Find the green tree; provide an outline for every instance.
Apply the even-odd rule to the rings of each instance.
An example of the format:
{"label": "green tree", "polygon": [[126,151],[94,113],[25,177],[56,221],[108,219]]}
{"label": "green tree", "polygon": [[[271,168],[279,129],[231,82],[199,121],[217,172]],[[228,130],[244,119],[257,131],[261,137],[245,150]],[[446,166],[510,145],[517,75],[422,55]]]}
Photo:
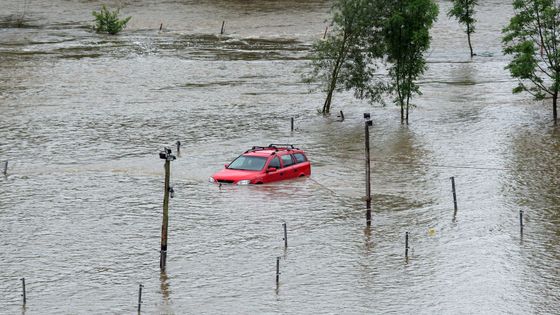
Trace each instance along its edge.
{"label": "green tree", "polygon": [[127,26],[126,25],[131,18],[132,17],[128,17],[123,19],[119,19],[119,10],[112,11],[112,12],[107,9],[104,4],[100,12],[93,11],[92,13],[95,18],[95,23],[94,30],[99,33],[106,33],[114,35],[118,33]]}
{"label": "green tree", "polygon": [[519,80],[518,86],[513,89],[513,93],[526,92],[532,95],[538,100],[542,100],[548,97],[552,98],[553,121],[557,125],[557,107],[558,93],[560,88],[560,10],[555,0],[513,0],[514,14],[509,23],[503,30],[503,49],[505,54],[514,56],[506,67],[514,78]]}
{"label": "green tree", "polygon": [[412,105],[410,101],[414,94],[421,95],[420,87],[414,82],[427,70],[425,54],[430,44],[430,39],[429,31],[438,15],[438,5],[432,0],[397,0],[392,3],[391,13],[384,26],[385,43],[387,47],[387,59],[390,64],[389,71],[389,76],[391,80],[389,84],[389,92],[395,95],[395,101],[401,110],[401,124],[405,121],[408,125],[409,109]]}
{"label": "green tree", "polygon": [[325,40],[320,40],[313,45],[311,61],[312,69],[311,75],[305,80],[309,82],[320,81],[323,89],[327,94],[322,109],[322,114],[329,114],[334,92],[345,90],[354,90],[354,95],[359,98],[367,98],[371,101],[381,100],[382,83],[374,75],[376,68],[376,64],[373,60],[382,56],[382,38],[379,26],[381,22],[383,8],[380,0],[337,0],[333,6],[332,30]]}
{"label": "green tree", "polygon": [[453,17],[457,19],[460,24],[464,24],[466,27],[465,31],[467,35],[468,42],[470,53],[471,59],[474,55],[471,40],[471,34],[475,32],[475,27],[476,19],[474,18],[475,12],[475,6],[478,5],[478,0],[453,0],[453,5],[451,9],[447,13],[449,17]]}

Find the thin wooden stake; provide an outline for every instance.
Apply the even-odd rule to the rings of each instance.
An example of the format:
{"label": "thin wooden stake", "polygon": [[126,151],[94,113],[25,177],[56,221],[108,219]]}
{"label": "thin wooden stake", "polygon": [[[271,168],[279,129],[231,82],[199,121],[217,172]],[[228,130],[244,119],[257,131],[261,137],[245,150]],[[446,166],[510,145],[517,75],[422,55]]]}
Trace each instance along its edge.
{"label": "thin wooden stake", "polygon": [[408,258],[409,244],[409,232],[406,232],[405,235],[405,257]]}
{"label": "thin wooden stake", "polygon": [[4,165],[3,174],[6,175],[7,175],[8,165],[8,160],[6,160],[5,162],[4,160]]}
{"label": "thin wooden stake", "polygon": [[277,286],[279,284],[280,268],[280,257],[277,257],[276,260],[276,282]]}
{"label": "thin wooden stake", "polygon": [[26,303],[26,289],[25,278],[21,278],[22,283],[22,287],[23,293],[22,295],[23,299],[23,304],[25,307]]}
{"label": "thin wooden stake", "polygon": [[223,35],[224,33],[225,20],[224,22],[223,20],[220,33],[221,34]]}
{"label": "thin wooden stake", "polygon": [[138,303],[138,313],[142,312],[141,311],[142,297],[142,292],[143,286],[141,283],[139,286]]}
{"label": "thin wooden stake", "polygon": [[291,130],[293,133],[294,129],[294,117],[291,117]]}
{"label": "thin wooden stake", "polygon": [[341,121],[344,121],[345,119],[345,117],[343,112],[341,109],[340,113]]}
{"label": "thin wooden stake", "polygon": [[281,224],[283,225],[284,235],[284,243],[286,249],[288,247],[287,230],[287,224],[285,223]]}
{"label": "thin wooden stake", "polygon": [[451,177],[452,190],[454,206],[454,216],[456,215],[458,208],[457,203],[456,190],[455,185],[455,181],[454,177]]}
{"label": "thin wooden stake", "polygon": [[326,26],[324,34],[323,39],[325,39],[327,34],[328,28],[328,26]]}
{"label": "thin wooden stake", "polygon": [[523,212],[524,214],[523,210],[520,210],[519,215],[520,229],[520,233],[523,234],[524,227],[523,218]]}
{"label": "thin wooden stake", "polygon": [[161,31],[163,26],[163,23],[161,23],[159,29],[159,31]]}

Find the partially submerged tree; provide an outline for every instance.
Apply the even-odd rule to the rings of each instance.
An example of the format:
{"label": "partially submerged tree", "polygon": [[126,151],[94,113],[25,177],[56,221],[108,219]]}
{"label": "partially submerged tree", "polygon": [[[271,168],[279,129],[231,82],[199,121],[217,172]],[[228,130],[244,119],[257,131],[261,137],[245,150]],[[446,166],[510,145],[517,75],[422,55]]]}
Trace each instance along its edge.
{"label": "partially submerged tree", "polygon": [[23,6],[21,14],[16,19],[16,27],[22,27],[24,26],[25,18],[26,13],[28,8],[29,0],[24,0],[23,2]]}
{"label": "partially submerged tree", "polygon": [[380,99],[382,89],[374,74],[376,68],[374,60],[382,55],[382,44],[379,25],[382,18],[380,1],[374,0],[337,0],[333,6],[333,13],[332,30],[325,40],[317,41],[313,47],[312,64],[313,70],[308,81],[320,80],[326,93],[326,97],[322,109],[322,114],[329,114],[334,92],[345,90],[354,90],[355,97],[362,98],[367,98],[373,101]]}
{"label": "partially submerged tree", "polygon": [[466,32],[470,53],[471,59],[474,55],[471,40],[471,34],[475,32],[475,27],[476,19],[474,18],[475,12],[475,6],[478,5],[478,0],[453,0],[453,6],[447,13],[449,17],[453,17],[457,19],[460,24],[464,24],[466,28],[465,32]]}
{"label": "partially submerged tree", "polygon": [[95,18],[95,23],[94,30],[99,33],[107,33],[113,35],[118,33],[124,29],[131,17],[127,17],[123,19],[119,19],[119,10],[112,11],[112,12],[107,9],[104,4],[100,12],[93,11],[92,13]]}
{"label": "partially submerged tree", "polygon": [[395,101],[401,110],[401,123],[408,123],[409,109],[412,105],[410,101],[413,95],[421,93],[416,81],[424,72],[427,68],[424,54],[430,46],[430,39],[429,31],[438,15],[438,5],[432,0],[398,0],[393,2],[390,15],[384,27],[385,43],[387,50],[387,59],[391,64],[389,68],[389,75],[391,80],[388,91],[395,95]]}
{"label": "partially submerged tree", "polygon": [[557,103],[560,86],[560,9],[555,0],[514,0],[513,5],[515,12],[508,26],[503,29],[504,37],[503,36],[504,53],[514,57],[506,67],[514,78],[519,79],[519,85],[513,89],[513,93],[526,92],[532,95],[538,100],[544,100],[547,96],[552,98],[553,121],[557,125]]}

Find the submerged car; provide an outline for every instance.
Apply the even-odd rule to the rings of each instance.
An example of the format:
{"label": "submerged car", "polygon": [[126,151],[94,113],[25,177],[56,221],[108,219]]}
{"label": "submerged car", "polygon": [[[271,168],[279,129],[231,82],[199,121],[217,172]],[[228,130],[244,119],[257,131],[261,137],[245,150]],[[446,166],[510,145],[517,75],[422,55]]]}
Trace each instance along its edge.
{"label": "submerged car", "polygon": [[225,183],[242,185],[255,184],[262,184],[277,181],[291,179],[301,177],[310,176],[311,172],[311,165],[304,151],[289,144],[271,144],[267,147],[255,146],[246,151],[229,164],[226,164],[224,169],[216,173],[209,178],[209,182],[220,183]]}

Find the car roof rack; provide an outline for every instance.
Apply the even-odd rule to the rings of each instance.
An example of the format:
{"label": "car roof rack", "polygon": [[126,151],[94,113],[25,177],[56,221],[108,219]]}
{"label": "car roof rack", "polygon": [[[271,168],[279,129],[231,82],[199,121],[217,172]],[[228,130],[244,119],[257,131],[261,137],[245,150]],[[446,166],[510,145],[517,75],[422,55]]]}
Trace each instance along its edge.
{"label": "car roof rack", "polygon": [[274,151],[278,151],[284,149],[288,150],[292,150],[294,149],[298,150],[299,149],[293,146],[295,145],[289,144],[276,144],[272,143],[265,147],[266,146],[254,146],[250,149],[246,151],[245,152],[245,153],[259,151],[265,150],[269,150],[273,149]]}
{"label": "car roof rack", "polygon": [[271,145],[270,143],[268,147],[273,148],[283,148],[296,149],[292,144],[278,144],[272,143]]}

